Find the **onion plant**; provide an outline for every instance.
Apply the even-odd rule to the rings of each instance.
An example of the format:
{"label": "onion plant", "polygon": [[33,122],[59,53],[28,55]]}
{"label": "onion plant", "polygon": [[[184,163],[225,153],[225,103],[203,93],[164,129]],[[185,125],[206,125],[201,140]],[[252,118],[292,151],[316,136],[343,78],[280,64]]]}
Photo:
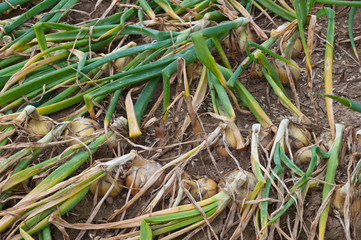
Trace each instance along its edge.
{"label": "onion plant", "polygon": [[[51,239],[49,224],[79,229],[140,228],[117,237],[136,239],[151,239],[162,234],[164,239],[172,239],[197,228],[208,225],[232,202],[243,201],[236,211],[240,221],[230,239],[238,239],[253,215],[259,239],[271,238],[271,230],[291,206],[301,204],[314,181],[310,179],[319,169],[315,170],[319,158],[327,159],[322,198],[325,207],[319,221],[319,240],[324,238],[330,203],[326,203],[334,183],[344,126],[334,123],[332,98],[355,111],[361,112],[359,103],[332,94],[332,69],[335,27],[335,11],[326,7],[314,11],[315,3],[350,6],[349,33],[352,48],[358,59],[353,36],[353,18],[360,1],[315,0],[274,1],[270,0],[243,1],[187,0],[178,2],[168,0],[138,1],[131,7],[121,4],[118,13],[82,24],[68,24],[60,22],[78,0],[44,0],[30,8],[27,12],[1,22],[0,77],[0,113],[0,150],[12,148],[0,161],[0,232],[7,239],[33,239],[33,234],[39,234],[39,239]],[[247,184],[251,176],[242,170],[233,182],[214,196],[199,202],[178,206],[182,197],[180,193],[173,207],[149,213],[164,196],[176,177],[173,173],[146,209],[147,213],[134,218],[105,224],[69,224],[59,218],[80,202],[87,193],[91,184],[140,156],[133,150],[107,161],[97,162],[81,172],[77,171],[106,141],[110,142],[116,128],[111,124],[118,113],[117,108],[124,94],[124,116],[130,138],[139,138],[145,130],[142,126],[142,118],[161,81],[163,92],[149,115],[163,102],[163,108],[158,119],[166,123],[172,106],[172,81],[177,77],[184,89],[183,96],[187,106],[187,114],[177,134],[182,138],[191,122],[198,143],[157,170],[138,192],[108,219],[113,220],[118,214],[123,213],[152,187],[164,172],[174,167],[184,166],[201,151],[217,143],[223,133],[231,147],[237,150],[246,148],[248,141],[244,141],[236,122],[243,120],[238,115],[242,106],[248,109],[259,123],[252,126],[250,164],[257,183],[246,200],[233,199]],[[277,128],[255,98],[238,79],[251,63],[260,65],[263,75],[283,105],[305,124],[312,124],[311,120],[300,111],[295,87],[291,85],[296,98],[293,105],[270,59],[274,58],[297,69],[302,70],[291,58],[292,48],[300,35],[304,52],[308,80],[312,79],[311,50],[312,34],[304,35],[305,27],[314,25],[316,18],[328,17],[327,38],[325,52],[324,81],[327,113],[334,143],[328,153],[318,146],[310,146],[311,158],[306,170],[300,168],[293,160],[293,150],[290,146],[288,136],[292,130],[288,126],[289,120],[283,120]],[[87,113],[94,119],[104,117],[103,129],[75,146],[69,147],[56,156],[33,162],[42,150],[61,136],[72,120]],[[44,137],[36,142],[22,143],[9,141],[23,136],[16,133],[28,122],[27,117],[33,113],[44,115],[59,112],[71,106],[75,110],[66,116]],[[247,55],[238,66],[229,60],[222,41],[236,32],[249,28],[255,31],[262,43],[248,41],[245,46]],[[209,115],[223,122],[203,139],[196,134],[204,131],[196,114],[209,91],[214,112]],[[288,21],[269,34],[258,26],[252,15],[252,6],[268,15],[268,11]],[[15,187],[40,173],[47,174],[42,181],[19,200],[8,206]],[[276,134],[269,153],[261,144],[261,127],[273,130]],[[359,186],[361,182],[360,161],[350,176],[348,183],[339,188],[345,193],[350,186]],[[201,63],[202,72],[199,79],[187,79],[186,67],[197,61]],[[0,4],[0,16],[13,7],[24,6],[29,0],[8,0]],[[270,50],[279,39],[288,41],[282,56]],[[275,212],[270,212],[270,195],[275,189],[279,201]],[[32,26],[24,23],[41,14],[41,19]],[[286,185],[283,178],[289,174],[293,176],[293,184]],[[131,59],[117,69],[113,65],[125,58]],[[154,149],[126,141],[133,146],[153,151]],[[192,97],[191,81],[198,86]],[[299,228],[297,219],[294,225],[294,233]],[[158,29],[160,19],[166,24]],[[231,214],[227,219],[234,220]],[[187,191],[180,188],[179,193]],[[128,41],[130,35],[133,42]]]}
{"label": "onion plant", "polygon": [[31,1],[29,0],[8,0],[10,1],[0,3],[0,14],[1,14],[6,11],[10,9],[15,6],[20,6],[25,3]]}
{"label": "onion plant", "polygon": [[[332,69],[334,45],[334,31],[335,23],[334,19],[335,17],[335,13],[332,9],[328,8],[324,8],[324,12],[325,11],[328,18],[327,41],[326,47],[325,50],[325,65],[324,69],[325,89],[325,94],[332,94]],[[335,128],[333,108],[333,104],[332,99],[328,98],[326,98],[326,106],[328,118],[332,134],[335,138]]]}
{"label": "onion plant", "polygon": [[353,34],[353,27],[354,17],[357,9],[358,8],[354,6],[350,8],[350,10],[348,22],[348,29],[349,35],[351,46],[355,55],[358,60],[360,60],[358,55],[357,50],[354,39]]}
{"label": "onion plant", "polygon": [[99,229],[106,228],[125,228],[140,227],[140,230],[129,234],[125,234],[119,237],[133,237],[133,239],[151,239],[155,236],[172,231],[176,231],[166,237],[166,239],[172,239],[200,226],[201,226],[213,219],[223,211],[231,200],[231,193],[246,187],[249,176],[241,172],[236,176],[235,180],[219,193],[212,197],[196,203],[196,205],[192,204],[183,205],[155,212],[119,222],[104,224],[100,224],[96,226],[91,224],[77,224],[76,226],[68,224],[63,221],[59,222],[57,216],[51,216],[51,222],[68,227],[79,229],[91,229],[95,228]]}
{"label": "onion plant", "polygon": [[359,112],[361,112],[361,103],[356,102],[346,98],[334,95],[325,94],[321,94],[326,97],[331,98],[337,101],[343,105],[354,111]]}
{"label": "onion plant", "polygon": [[[340,124],[336,124],[335,129],[336,127],[336,133],[334,143],[332,148],[330,152],[330,157],[328,161],[326,174],[325,179],[326,184],[323,186],[322,202],[324,202],[332,188],[332,186],[326,183],[333,184],[335,183],[335,178],[336,170],[338,165],[339,153],[341,147],[342,139],[343,132],[345,127],[344,126]],[[324,239],[324,235],[326,230],[328,214],[329,213],[330,203],[328,203],[322,212],[319,222],[319,239]]]}

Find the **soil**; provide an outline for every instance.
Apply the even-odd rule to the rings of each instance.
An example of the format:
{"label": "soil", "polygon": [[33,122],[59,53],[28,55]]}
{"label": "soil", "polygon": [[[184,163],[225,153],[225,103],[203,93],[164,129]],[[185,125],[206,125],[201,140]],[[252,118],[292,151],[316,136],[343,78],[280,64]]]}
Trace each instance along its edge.
{"label": "soil", "polygon": [[[349,8],[335,7],[336,17],[333,72],[334,94],[356,101],[361,102],[361,66],[355,57],[348,41],[347,24]],[[290,112],[283,107],[265,79],[250,77],[250,72],[245,72],[241,77],[241,81],[257,100],[276,126],[283,118],[289,118],[296,122],[298,121]],[[211,147],[210,152],[204,151],[188,162],[184,169],[196,179],[203,177],[210,177],[218,183],[222,174],[238,168],[235,160],[230,157],[221,157],[215,149]],[[301,104],[300,109],[314,124],[311,128],[318,137],[321,132],[327,131],[329,127],[326,112],[324,98],[318,95],[314,95],[317,111],[317,119],[313,110],[308,91],[304,72],[296,85],[297,93]],[[318,21],[315,33],[315,47],[311,60],[314,74],[313,89],[314,94],[324,92],[323,76],[324,72],[324,54],[327,25],[327,20],[325,17]],[[65,18],[64,22],[75,24],[100,17],[106,10],[112,1],[104,0],[94,10],[95,0],[82,0],[73,8],[80,11],[73,11]],[[319,185],[314,188],[310,189],[305,199],[303,218],[304,229],[300,232],[298,239],[306,239],[310,227],[321,204],[323,185]],[[90,215],[92,209],[95,205],[94,196],[89,193],[80,203],[62,218],[71,223],[85,222]],[[123,206],[128,192],[123,190],[119,196],[106,198],[92,223],[104,223],[115,211]],[[351,111],[335,102],[334,107],[335,122],[359,128],[361,124],[360,120],[361,114]],[[340,221],[332,210],[327,223],[326,239],[345,239],[344,231]],[[236,123],[244,137],[248,139],[252,124],[256,123],[256,119],[250,114],[242,114],[238,112]],[[241,168],[251,171],[250,152],[249,147],[242,151],[231,150]],[[182,119],[177,123],[171,122],[174,120],[175,108],[169,113],[169,119],[165,127],[167,133],[168,143],[175,143],[175,131],[182,123]],[[153,193],[148,193],[127,210],[125,218],[133,217],[139,214],[140,207],[149,202]],[[164,154],[158,161],[166,162],[191,148],[191,143],[177,146]],[[136,140],[138,144],[150,146],[156,143],[154,126],[144,130],[144,134]],[[114,237],[119,230],[102,230],[100,231],[88,231],[81,239],[100,239],[97,237]],[[287,220],[291,221],[291,227],[296,215],[296,208],[290,208],[281,219],[280,224],[282,230],[289,234]],[[219,121],[207,115],[201,115],[200,119],[207,133],[211,132],[217,125]],[[346,154],[345,162],[338,169],[336,183],[343,183],[347,181],[347,167],[350,154]],[[96,160],[115,157],[113,153],[105,146],[98,150],[92,159]],[[227,216],[228,212],[223,212],[211,224],[219,235]],[[361,9],[358,9],[354,21],[354,36],[358,38],[361,34]],[[243,239],[256,239],[255,229],[252,218],[243,235]],[[197,114],[212,112],[211,97],[209,93]],[[272,29],[268,19],[263,16],[256,19],[256,23],[263,29]],[[124,101],[126,92],[125,90],[115,113],[115,117],[124,116]],[[209,230],[205,227],[191,239],[207,239],[210,235]],[[361,239],[361,220],[356,226],[351,224],[354,234],[353,239]],[[148,112],[155,103],[161,92],[161,84],[148,107]],[[62,239],[62,233],[52,226],[53,239]],[[70,229],[66,229],[70,239],[75,239],[79,231]],[[294,60],[301,66],[305,67],[305,59],[303,54]],[[183,141],[195,139],[190,128],[189,128]],[[233,66],[238,65],[243,58],[239,54],[238,59],[234,59]],[[184,103],[178,116],[185,116],[186,111]],[[121,150],[127,152],[132,148],[128,145],[123,145]],[[356,43],[359,55],[361,56],[360,39]],[[293,94],[290,88],[285,89],[293,101]],[[56,119],[66,114],[66,112],[51,116]],[[275,18],[276,24],[283,24],[283,19]],[[159,108],[154,117],[161,118],[161,112]],[[191,85],[191,92],[195,92],[196,82]],[[228,239],[235,228],[231,228],[230,235],[225,235],[223,239]],[[271,198],[277,198],[277,192],[271,192]],[[274,239],[284,239],[275,232]],[[285,172],[285,178],[291,177],[290,172]],[[276,210],[276,204],[271,204],[270,209]],[[212,161],[210,154],[215,158],[216,167]],[[144,157],[150,157],[151,153],[145,153]],[[163,204],[167,207],[168,201],[164,200]],[[102,113],[98,120],[102,120],[104,113]],[[109,15],[115,12],[114,7]],[[91,15],[85,14],[94,11]],[[104,101],[105,106],[108,101]]]}

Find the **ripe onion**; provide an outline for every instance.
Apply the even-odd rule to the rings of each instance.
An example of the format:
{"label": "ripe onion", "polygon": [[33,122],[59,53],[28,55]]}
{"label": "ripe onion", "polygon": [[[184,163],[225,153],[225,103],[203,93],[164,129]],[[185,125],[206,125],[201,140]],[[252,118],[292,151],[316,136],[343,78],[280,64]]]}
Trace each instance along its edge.
{"label": "ripe onion", "polygon": [[118,72],[122,72],[122,70],[132,59],[132,57],[128,56],[129,57],[125,57],[119,58],[117,59],[114,64],[115,66],[116,71]]}
{"label": "ripe onion", "polygon": [[[97,196],[104,196],[111,186],[113,182],[113,181],[112,177],[111,179],[108,175],[94,182],[90,185],[90,190],[93,195],[95,195],[97,188],[98,188]],[[123,188],[123,185],[121,181],[119,180],[115,182],[113,187],[111,191],[108,196],[113,197],[119,195]]]}
{"label": "ripe onion", "polygon": [[289,142],[290,146],[293,151],[297,151],[303,147],[306,147],[310,145],[312,140],[311,133],[303,126],[298,124],[292,123],[291,122],[288,126],[288,134]]}
{"label": "ripe onion", "polygon": [[294,158],[296,163],[307,164],[311,161],[311,155],[312,157],[311,148],[309,147],[302,147],[296,152]]}
{"label": "ripe onion", "polygon": [[50,132],[54,126],[54,124],[44,116],[40,116],[37,111],[34,111],[30,116],[31,119],[29,121],[27,125],[27,129],[29,130],[32,135],[44,136]]}
{"label": "ripe onion", "polygon": [[[137,158],[133,164],[133,166],[127,171],[126,175],[125,184],[128,189],[131,189],[131,194],[134,195],[139,192],[139,190],[152,176],[156,171],[162,167],[162,165],[154,161]],[[158,178],[158,179],[155,184],[155,187],[158,187],[163,182],[164,178],[164,174],[162,174],[162,176]]]}
{"label": "ripe onion", "polygon": [[[127,57],[123,57],[119,58],[114,62],[115,68],[117,72],[121,72],[122,70],[133,58],[132,56],[125,56]],[[137,44],[135,42],[131,41],[126,45],[124,46],[120,49],[118,50],[125,49],[123,50],[128,49],[137,46]]]}
{"label": "ripe onion", "polygon": [[[300,55],[303,48],[302,45],[301,40],[298,38],[295,42],[294,46],[292,50],[291,57],[294,58],[299,56]],[[282,47],[284,53],[285,50],[287,45],[287,41],[286,41],[284,43],[283,41]]]}
{"label": "ripe onion", "polygon": [[[95,121],[91,119],[87,118],[78,118],[73,121],[69,123],[69,130],[67,130],[65,134],[70,137],[75,138],[81,138],[82,141],[89,139],[94,133],[98,127],[98,123]],[[78,144],[80,142],[75,140],[68,143],[70,145]]]}
{"label": "ripe onion", "polygon": [[12,37],[8,35],[4,35],[0,40],[0,44],[2,45],[6,45],[12,42]]}
{"label": "ripe onion", "polygon": [[224,157],[228,157],[229,155],[225,146],[223,145],[225,144],[218,144],[216,148],[217,153],[221,156]]}
{"label": "ripe onion", "polygon": [[[273,64],[273,66],[276,71],[279,78],[282,83],[286,85],[289,84],[289,80],[286,69],[286,63],[278,59],[277,58]],[[294,82],[296,82],[299,80],[300,76],[300,70],[296,67],[292,65],[288,65],[290,71],[293,78]],[[291,60],[289,60],[293,63],[297,65],[297,64],[295,61]]]}
{"label": "ripe onion", "polygon": [[115,148],[117,147],[119,142],[121,142],[121,140],[120,136],[114,133],[114,134],[109,137],[109,143],[111,146],[111,147]]}
{"label": "ripe onion", "polygon": [[333,207],[337,209],[343,217],[344,213],[344,209],[347,192],[350,191],[351,202],[350,211],[351,215],[357,215],[361,210],[361,198],[357,195],[353,185],[350,190],[349,188],[349,184],[347,184],[339,188],[338,188],[334,194],[332,201],[332,203]]}
{"label": "ripe onion", "polygon": [[255,38],[251,31],[250,30],[249,26],[247,24],[247,27],[243,27],[243,26],[237,29],[236,28],[236,32],[238,36],[238,41],[241,52],[241,53],[245,53],[246,51],[246,45],[248,40],[255,42]]}
{"label": "ripe onion", "polygon": [[217,193],[217,185],[215,181],[209,178],[202,178],[196,181],[184,180],[183,181],[188,184],[191,188],[190,192],[193,197],[197,200],[205,199],[209,198],[213,196]]}

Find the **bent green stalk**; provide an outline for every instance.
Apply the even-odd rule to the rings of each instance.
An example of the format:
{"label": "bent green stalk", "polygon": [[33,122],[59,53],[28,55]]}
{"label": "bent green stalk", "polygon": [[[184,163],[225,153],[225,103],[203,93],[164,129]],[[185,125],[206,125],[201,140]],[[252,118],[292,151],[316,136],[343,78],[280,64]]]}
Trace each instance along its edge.
{"label": "bent green stalk", "polygon": [[[325,182],[327,183],[334,184],[335,182],[335,175],[338,164],[339,152],[341,147],[342,139],[343,132],[345,128],[345,126],[341,124],[336,124],[335,128],[336,130],[335,138],[333,146],[330,152],[330,157],[327,164],[327,169],[325,178]],[[320,217],[319,224],[319,239],[322,240],[324,239],[325,231],[326,231],[327,221],[330,206],[330,202],[329,202],[324,209]],[[324,184],[322,198],[322,203],[325,201],[333,186],[332,185]]]}
{"label": "bent green stalk", "polygon": [[[260,216],[262,229],[261,232],[261,239],[265,239],[267,237],[268,217],[268,201],[265,201],[260,204]],[[282,167],[280,159],[280,145],[279,141],[276,145],[274,153],[273,160],[276,166],[273,170],[274,173],[271,173],[271,178],[272,180],[276,179],[274,174],[279,175],[285,171]],[[269,197],[271,186],[272,183],[270,179],[268,179],[263,190],[262,197],[264,199]]]}
{"label": "bent green stalk", "polygon": [[[154,236],[170,231],[178,229],[182,227],[186,227],[186,228],[177,232],[173,233],[169,236],[173,238],[191,230],[205,223],[205,221],[202,215],[196,207],[192,203],[187,205],[179,206],[161,211],[160,212],[159,216],[156,212],[154,217],[150,217],[142,219],[141,224],[140,235],[140,239],[147,240]],[[247,180],[247,176],[241,172],[240,172],[232,183],[228,187],[212,197],[197,203],[201,207],[207,218],[208,221],[213,218],[223,211],[231,199],[229,193],[235,192],[245,184]],[[165,223],[169,221],[175,221],[175,224],[158,229],[153,231],[149,223]],[[182,221],[176,221],[177,220],[184,220]],[[169,212],[167,215],[167,211]]]}
{"label": "bent green stalk", "polygon": [[320,94],[323,96],[336,100],[343,105],[354,111],[359,112],[361,113],[361,103],[360,103],[350,100],[346,98],[340,97],[335,95],[325,94]]}
{"label": "bent green stalk", "polygon": [[[253,61],[248,55],[237,68],[227,82],[227,86],[233,88],[236,82],[237,82],[237,78],[242,74],[243,70],[247,68]],[[277,39],[276,37],[271,37],[263,43],[260,45],[268,49],[269,48],[270,48]],[[253,57],[254,56],[256,56],[262,50],[257,49],[252,52]]]}
{"label": "bent green stalk", "polygon": [[78,149],[74,148],[70,149],[58,156],[56,156],[47,160],[32,166],[24,169],[16,167],[15,170],[19,170],[17,172],[13,174],[10,178],[0,183],[0,188],[2,192],[4,192],[10,189],[20,183],[31,177],[52,167],[59,161],[60,161],[64,158],[67,157],[77,151]]}
{"label": "bent green stalk", "polygon": [[281,17],[291,22],[295,19],[296,19],[296,15],[292,12],[287,10],[271,0],[257,0],[258,4],[259,3],[269,10]]}
{"label": "bent green stalk", "polygon": [[[61,216],[69,211],[77,205],[85,196],[89,189],[89,187],[86,187],[75,195],[71,197],[70,198],[54,208],[54,209],[50,210],[48,215],[40,221],[39,222],[38,216],[33,217],[32,219],[28,220],[23,224],[19,227],[31,235],[49,226],[50,224],[49,219],[51,215],[60,216]],[[20,236],[17,235],[12,238],[14,240],[21,240]],[[28,228],[31,227],[30,229]]]}
{"label": "bent green stalk", "polygon": [[[17,162],[22,158],[31,154],[38,155],[43,148],[39,147],[27,147],[17,152],[6,159],[0,162],[0,173],[2,173],[7,169]],[[47,143],[53,140],[56,136],[60,135],[63,130],[65,129],[66,125],[67,124],[61,124],[51,131],[48,134],[38,141],[38,143]]]}
{"label": "bent green stalk", "polygon": [[308,1],[308,5],[306,5],[306,1],[300,0],[293,0],[293,4],[296,14],[297,21],[299,34],[300,34],[301,40],[306,57],[306,63],[311,75],[312,77],[312,69],[309,51],[308,52],[307,44],[304,32],[304,27],[306,23],[307,19],[307,16],[313,5],[315,1]]}
{"label": "bent green stalk", "polygon": [[16,28],[29,19],[53,5],[57,2],[59,1],[57,0],[45,0],[43,1],[27,11],[16,19],[13,23],[9,25],[4,28],[5,33],[8,33]]}
{"label": "bent green stalk", "polygon": [[145,86],[138,98],[134,106],[134,109],[139,126],[140,125],[142,117],[155,91],[160,80],[160,78],[159,77],[155,77],[155,78],[149,81]]}
{"label": "bent green stalk", "polygon": [[[96,181],[105,176],[107,172],[111,172],[115,167],[122,165],[136,157],[136,152],[132,152],[104,163],[101,163],[91,168],[87,169],[80,174],[68,180],[67,184],[60,183],[52,188],[52,195],[47,194],[46,198],[37,197],[37,201],[29,205],[25,202],[21,208],[29,211],[23,214],[24,221],[20,226],[27,229],[35,224],[37,224],[38,229],[45,224],[49,224],[48,220],[50,216],[49,213],[56,211],[57,206],[64,202],[68,202],[68,204],[74,204],[72,198],[76,197],[75,201],[78,199],[77,195],[84,190],[87,191],[92,183]],[[41,226],[36,223],[43,219]],[[60,190],[56,190],[58,186]],[[33,231],[35,229],[30,229]]]}
{"label": "bent green stalk", "polygon": [[[242,101],[245,105],[252,113],[256,118],[258,122],[263,126],[261,127],[267,128],[273,125],[272,121],[260,106],[258,102],[257,101],[247,89],[243,86],[241,82],[237,81],[236,81],[234,86],[236,91],[239,95]],[[228,84],[229,80],[235,75],[233,74],[232,76],[232,71],[226,68],[219,65],[218,66],[226,79]]]}
{"label": "bent green stalk", "polygon": [[[307,186],[309,179],[310,178],[317,163],[317,156],[324,157],[322,158],[327,158],[331,155],[328,153],[323,152],[321,148],[313,146],[311,148],[312,155],[311,156],[311,160],[307,169],[306,173],[304,173],[289,159],[288,158],[282,150],[281,151],[281,158],[282,162],[286,164],[292,171],[297,173],[302,176],[293,186],[290,190],[290,194],[291,193],[295,192],[298,188],[303,194],[306,189],[307,191]],[[284,206],[281,211],[276,214],[267,224],[267,227],[271,225],[281,217],[293,204],[298,197],[297,193],[292,196]]]}
{"label": "bent green stalk", "polygon": [[[58,4],[51,9],[52,14],[48,14],[42,18],[39,22],[58,22],[64,15],[62,11],[59,10],[62,9],[66,9],[66,10],[79,1],[77,0],[61,0]],[[35,36],[35,31],[31,28],[25,33],[20,37],[16,39],[9,44],[5,46],[6,52],[5,50],[5,55],[9,55],[22,47],[32,40]]]}
{"label": "bent green stalk", "polygon": [[17,7],[17,6],[21,6],[23,4],[27,2],[29,2],[32,0],[6,0],[8,1],[3,1],[5,2],[0,3],[0,15],[1,17],[2,13],[12,8],[12,6]]}
{"label": "bent green stalk", "polygon": [[348,1],[332,0],[316,0],[316,2],[326,4],[336,5],[345,6],[357,7],[361,7],[361,1]]}
{"label": "bent green stalk", "polygon": [[353,32],[353,26],[354,18],[357,8],[358,7],[353,6],[350,10],[348,22],[348,29],[349,35],[351,46],[357,59],[360,60],[358,55],[354,39]]}
{"label": "bent green stalk", "polygon": [[286,97],[282,91],[275,82],[274,80],[262,66],[262,70],[265,77],[270,84],[273,89],[275,93],[279,98],[285,105],[290,110],[303,120],[304,122],[308,124],[312,124],[312,123],[296,106]]}
{"label": "bent green stalk", "polygon": [[[262,198],[268,198],[269,196],[272,182],[275,178],[275,174],[280,175],[284,170],[282,166],[280,158],[281,144],[284,140],[285,133],[288,125],[289,124],[289,120],[287,119],[283,119],[280,124],[277,132],[269,158],[272,159],[275,164],[275,166],[270,176],[271,179],[268,179],[264,187],[262,194]],[[268,234],[267,226],[268,218],[268,201],[265,201],[260,203],[260,220],[262,228],[260,233],[258,234],[261,234],[260,239],[266,239]]]}
{"label": "bent green stalk", "polygon": [[[90,151],[87,150],[79,152],[72,157],[72,158],[62,165],[55,170],[50,174],[29,193],[18,203],[19,206],[23,202],[27,200],[52,187],[63,180],[76,170],[79,167],[89,158],[90,154],[92,154],[96,151],[98,147],[106,141],[106,137],[104,133],[103,135],[98,138],[88,146]],[[0,232],[9,226],[17,218],[11,215],[6,215],[0,219]]]}

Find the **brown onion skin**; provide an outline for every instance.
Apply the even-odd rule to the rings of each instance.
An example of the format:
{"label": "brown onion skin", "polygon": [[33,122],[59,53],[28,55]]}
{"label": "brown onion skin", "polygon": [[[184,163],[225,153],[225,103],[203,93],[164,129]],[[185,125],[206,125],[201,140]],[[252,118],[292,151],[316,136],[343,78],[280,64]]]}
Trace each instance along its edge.
{"label": "brown onion skin", "polygon": [[[302,45],[301,40],[298,38],[295,43],[294,46],[294,47],[291,54],[291,58],[293,58],[298,57],[301,53],[303,48]],[[284,41],[282,45],[283,51],[285,51],[287,45],[287,41]]]}
{"label": "brown onion skin", "polygon": [[198,200],[203,200],[209,198],[213,196],[217,193],[217,183],[213,180],[209,178],[202,178],[194,182],[186,181],[187,184],[191,186],[191,191],[190,191],[193,197]]}
{"label": "brown onion skin", "polygon": [[[91,136],[96,130],[98,126],[97,122],[91,119],[85,118],[79,118],[69,123],[69,127],[70,131],[68,130],[64,133],[68,136],[72,138],[77,138],[81,137],[83,139],[79,140],[82,141],[87,140],[87,136]],[[68,142],[68,145],[72,145],[79,144],[80,142],[76,140]]]}
{"label": "brown onion skin", "polygon": [[[109,189],[112,184],[112,181],[109,176],[106,176],[94,182],[90,185],[90,190],[93,195],[95,195],[97,188],[98,188],[97,196],[101,196],[100,197],[104,196]],[[119,195],[123,188],[123,185],[121,181],[119,179],[115,184],[108,196],[110,197],[114,197],[118,195]]]}
{"label": "brown onion skin", "polygon": [[[147,160],[146,159],[146,164],[139,166],[132,166],[128,171],[126,174],[125,185],[128,189],[131,189],[131,194],[134,195],[138,193],[141,187],[143,187],[145,183],[149,180],[156,171],[162,167],[159,163],[153,161]],[[159,187],[162,183],[164,179],[165,175],[163,173],[157,180],[154,184],[154,187]]]}
{"label": "brown onion skin", "polygon": [[[280,80],[284,85],[289,85],[289,80],[286,69],[286,63],[278,59],[277,58],[273,64],[274,69],[275,69]],[[288,65],[289,68],[294,81],[295,82],[297,82],[299,80],[300,76],[300,70],[292,65]],[[291,60],[290,61],[297,65],[295,61]]]}
{"label": "brown onion skin", "polygon": [[311,152],[311,148],[307,147],[302,147],[295,153],[294,158],[296,163],[301,164],[308,164],[311,160],[311,156],[312,156]]}
{"label": "brown onion skin", "polygon": [[[335,192],[333,197],[332,200],[332,205],[335,209],[339,211],[341,216],[344,216],[344,207],[346,198],[346,194],[342,192],[341,188],[338,188]],[[354,187],[350,187],[352,188],[347,190],[351,192],[351,205],[349,209],[350,209],[351,217],[353,217],[358,214],[354,214],[356,213],[359,213],[361,210],[361,198],[356,194],[352,194],[355,193]]]}
{"label": "brown onion skin", "polygon": [[[311,133],[303,126],[298,124],[292,123],[290,123],[288,127],[288,134],[289,142],[291,149],[293,152],[297,152],[301,148],[309,146],[311,144],[312,138]],[[286,147],[286,154],[289,151]]]}

